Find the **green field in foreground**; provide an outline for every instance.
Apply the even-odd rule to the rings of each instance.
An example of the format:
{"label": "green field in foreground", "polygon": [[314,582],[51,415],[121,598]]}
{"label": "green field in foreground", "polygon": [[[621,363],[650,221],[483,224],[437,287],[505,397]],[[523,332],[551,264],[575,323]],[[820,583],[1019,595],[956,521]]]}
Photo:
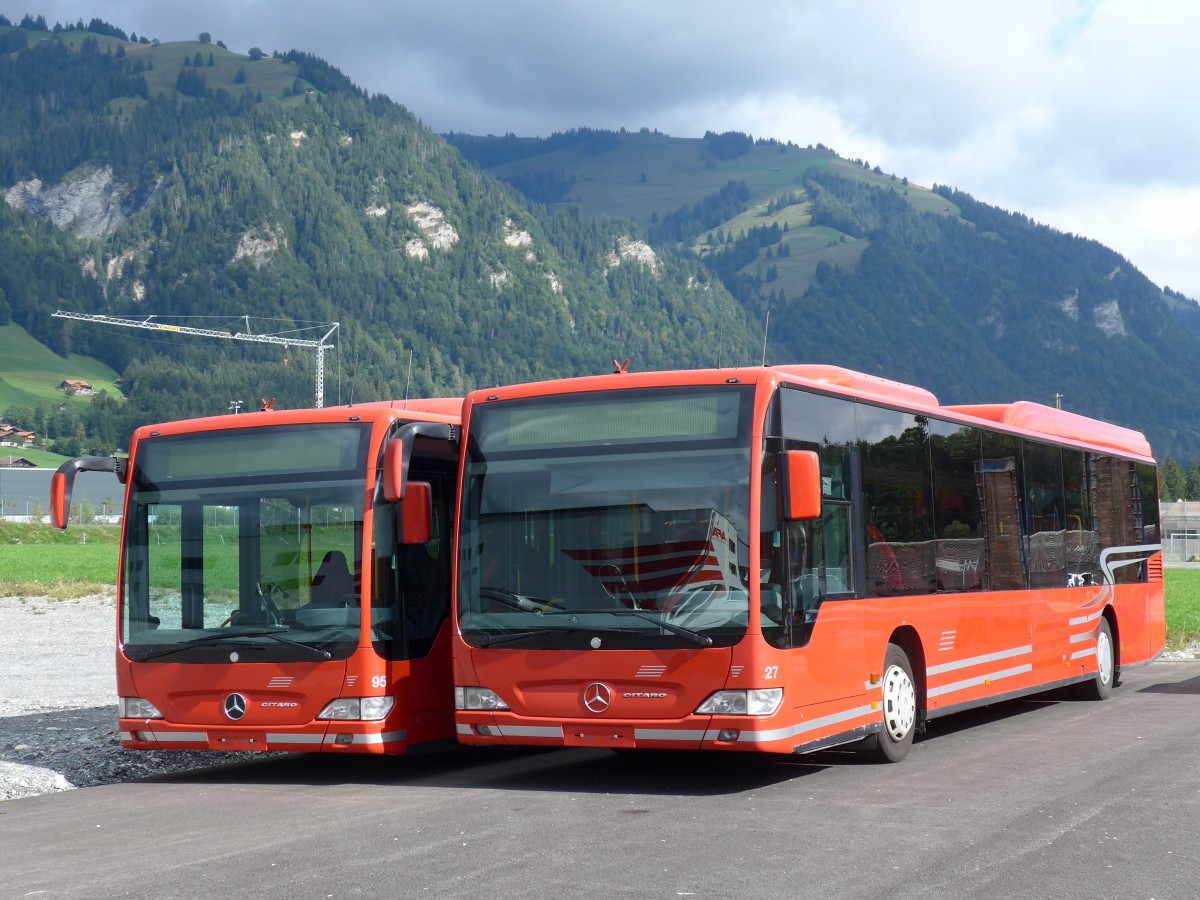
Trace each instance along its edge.
{"label": "green field in foreground", "polygon": [[[114,584],[118,555],[119,527],[112,525],[73,526],[63,533],[45,526],[0,522],[0,596],[47,596],[60,599],[100,592],[103,586]],[[1165,572],[1166,593],[1167,649],[1180,649],[1200,642],[1200,569],[1167,568]]]}

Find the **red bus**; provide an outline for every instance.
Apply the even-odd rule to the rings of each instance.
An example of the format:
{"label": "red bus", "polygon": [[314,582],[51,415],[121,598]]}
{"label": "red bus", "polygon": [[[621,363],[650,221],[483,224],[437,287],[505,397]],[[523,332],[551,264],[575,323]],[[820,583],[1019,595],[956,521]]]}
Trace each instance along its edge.
{"label": "red bus", "polygon": [[1165,627],[1156,470],[1147,441],[1136,432],[1031,403],[948,407],[922,389],[830,366],[798,365],[600,376],[479,391],[466,397],[456,555],[454,674],[457,736],[466,744],[674,748],[802,753],[852,743],[882,760],[900,760],[929,719],[1068,684],[1087,697],[1106,698],[1125,667],[1151,662],[1164,647]]}
{"label": "red bus", "polygon": [[128,460],[87,457],[66,462],[52,479],[51,502],[53,524],[65,528],[74,476],[80,470],[113,470],[126,485],[118,586],[116,662],[121,745],[131,749],[189,749],[399,754],[454,745],[449,639],[450,541],[458,459],[457,427],[462,400],[416,401],[230,415],[142,427],[132,437]]}

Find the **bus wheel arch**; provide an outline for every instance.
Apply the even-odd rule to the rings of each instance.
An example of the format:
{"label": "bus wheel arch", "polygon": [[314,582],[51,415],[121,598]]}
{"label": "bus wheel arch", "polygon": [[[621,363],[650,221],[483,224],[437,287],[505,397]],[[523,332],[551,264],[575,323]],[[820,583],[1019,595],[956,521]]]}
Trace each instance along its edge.
{"label": "bus wheel arch", "polygon": [[916,701],[916,722],[917,732],[923,734],[926,727],[927,698],[926,661],[922,642],[917,631],[910,626],[903,626],[896,629],[889,638],[889,644],[899,647],[907,656],[915,689]]}
{"label": "bus wheel arch", "polygon": [[920,643],[915,633],[907,629],[901,629],[893,634],[887,646],[883,662],[881,689],[880,730],[863,748],[873,759],[882,762],[900,762],[908,753],[917,731],[923,727],[925,705],[924,698],[924,662]]}
{"label": "bus wheel arch", "polygon": [[1109,625],[1113,657],[1113,674],[1111,687],[1117,687],[1121,682],[1120,650],[1121,646],[1118,621],[1114,607],[1110,605],[1104,610],[1104,616]]}
{"label": "bus wheel arch", "polygon": [[1097,648],[1097,664],[1095,673],[1088,679],[1075,685],[1074,692],[1077,699],[1098,701],[1108,699],[1119,680],[1119,647],[1115,622],[1110,608],[1106,608],[1098,623]]}

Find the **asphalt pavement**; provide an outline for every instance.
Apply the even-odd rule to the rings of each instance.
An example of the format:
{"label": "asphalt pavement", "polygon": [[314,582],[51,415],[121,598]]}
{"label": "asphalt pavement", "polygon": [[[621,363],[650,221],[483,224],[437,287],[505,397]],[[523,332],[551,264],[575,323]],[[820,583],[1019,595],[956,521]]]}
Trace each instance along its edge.
{"label": "asphalt pavement", "polygon": [[1129,671],[1110,701],[1088,703],[1050,694],[937,720],[900,765],[871,764],[837,750],[806,757],[571,750],[467,749],[428,758],[272,757],[146,781],[65,792],[0,803],[0,897],[266,898],[417,897],[606,897],[1187,898],[1200,897],[1200,853],[1194,827],[1200,815],[1200,661],[1159,663]]}

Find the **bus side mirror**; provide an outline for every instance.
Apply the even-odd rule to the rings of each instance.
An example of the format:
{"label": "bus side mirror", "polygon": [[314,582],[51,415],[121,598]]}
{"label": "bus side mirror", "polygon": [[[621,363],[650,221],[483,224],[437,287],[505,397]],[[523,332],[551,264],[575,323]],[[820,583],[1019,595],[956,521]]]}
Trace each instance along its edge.
{"label": "bus side mirror", "polygon": [[452,442],[456,441],[456,431],[454,426],[447,423],[411,422],[400,427],[390,438],[384,450],[382,476],[382,487],[383,499],[387,502],[396,502],[405,498],[409,465],[416,438],[421,437]]}
{"label": "bus side mirror", "polygon": [[432,494],[431,485],[427,482],[410,481],[407,488],[404,499],[399,503],[401,531],[401,543],[405,545],[424,544],[430,542],[432,535]]}
{"label": "bus side mirror", "polygon": [[402,442],[398,440],[391,440],[385,448],[383,464],[383,497],[386,502],[395,502],[403,498],[405,472],[404,461],[405,449]]}
{"label": "bus side mirror", "polygon": [[106,471],[124,475],[126,461],[110,457],[79,457],[63,462],[52,477],[50,489],[50,514],[52,526],[61,530],[66,529],[69,517],[72,490],[76,474],[80,471]]}
{"label": "bus side mirror", "polygon": [[820,465],[818,454],[813,451],[792,450],[786,453],[786,488],[784,518],[790,521],[810,520],[819,518],[821,514],[821,488]]}

